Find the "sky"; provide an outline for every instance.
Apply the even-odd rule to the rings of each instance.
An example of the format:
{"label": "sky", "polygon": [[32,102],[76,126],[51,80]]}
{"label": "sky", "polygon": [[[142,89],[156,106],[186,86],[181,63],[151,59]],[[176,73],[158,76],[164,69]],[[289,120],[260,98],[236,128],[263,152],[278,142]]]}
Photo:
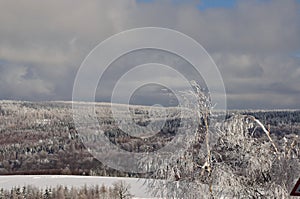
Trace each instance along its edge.
{"label": "sky", "polygon": [[[25,100],[29,101],[54,100],[71,100],[74,81],[78,70],[82,62],[92,49],[102,41],[113,35],[129,29],[143,27],[162,27],[177,30],[193,38],[202,45],[213,59],[221,73],[226,90],[228,109],[300,109],[300,2],[296,0],[189,0],[184,1],[174,0],[109,0],[89,1],[69,0],[61,1],[57,0],[47,1],[30,0],[26,1],[7,0],[0,0],[0,100]],[[136,62],[129,58],[116,62],[100,86],[97,95],[97,101],[105,101],[109,99],[114,79],[126,66]],[[133,97],[132,102],[144,104],[159,103],[161,93],[155,91],[163,89],[152,87],[141,88]],[[149,61],[149,57],[172,65],[176,59],[169,55],[162,56],[159,52],[149,54],[140,53],[138,62]],[[178,67],[186,74],[193,74],[185,62],[177,60]],[[158,78],[158,74],[149,74]]]}

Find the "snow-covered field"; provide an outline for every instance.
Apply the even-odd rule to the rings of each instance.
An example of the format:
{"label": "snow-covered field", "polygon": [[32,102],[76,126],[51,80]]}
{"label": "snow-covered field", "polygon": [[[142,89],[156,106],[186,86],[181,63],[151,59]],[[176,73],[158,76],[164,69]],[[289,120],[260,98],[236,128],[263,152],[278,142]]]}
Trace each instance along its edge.
{"label": "snow-covered field", "polygon": [[110,187],[113,183],[122,180],[131,185],[130,193],[134,195],[134,198],[138,199],[147,198],[153,198],[148,192],[147,194],[147,189],[145,185],[143,185],[144,181],[143,179],[131,178],[108,177],[88,176],[77,176],[55,175],[42,175],[44,176],[38,175],[20,175],[16,176],[0,176],[0,187],[5,189],[9,189],[16,186],[31,185],[42,188],[51,187],[56,187],[57,185],[61,185],[71,187],[80,187],[85,185],[90,186],[101,185],[103,184]]}

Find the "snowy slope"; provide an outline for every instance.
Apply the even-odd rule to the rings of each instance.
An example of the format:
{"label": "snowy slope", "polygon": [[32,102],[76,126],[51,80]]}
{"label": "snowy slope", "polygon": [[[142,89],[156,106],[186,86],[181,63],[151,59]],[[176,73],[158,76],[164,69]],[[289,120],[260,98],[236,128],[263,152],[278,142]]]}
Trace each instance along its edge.
{"label": "snowy slope", "polygon": [[31,185],[38,187],[44,188],[49,187],[56,187],[57,185],[61,185],[71,187],[80,187],[85,185],[90,186],[99,185],[101,186],[103,184],[107,186],[111,186],[115,182],[122,180],[131,185],[130,191],[135,197],[133,198],[154,198],[147,192],[147,188],[143,185],[144,181],[143,179],[131,178],[108,177],[88,176],[75,176],[53,175],[46,175],[42,176],[38,175],[22,175],[24,176],[18,175],[20,176],[0,176],[0,187],[5,189],[9,189],[16,186]]}

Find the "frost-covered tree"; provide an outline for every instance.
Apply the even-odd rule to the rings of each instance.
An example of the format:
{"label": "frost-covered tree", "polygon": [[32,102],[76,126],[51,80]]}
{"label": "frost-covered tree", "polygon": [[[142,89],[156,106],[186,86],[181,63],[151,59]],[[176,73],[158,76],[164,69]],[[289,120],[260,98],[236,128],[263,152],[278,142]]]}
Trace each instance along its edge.
{"label": "frost-covered tree", "polygon": [[[160,164],[154,161],[149,163],[153,171],[149,177],[147,184],[150,190],[157,196],[171,198],[258,198],[288,198],[293,185],[300,172],[299,150],[299,138],[296,136],[289,140],[283,145],[259,120],[252,116],[235,114],[231,116],[225,121],[218,123],[210,123],[210,118],[214,117],[209,100],[199,87],[195,88],[198,101],[198,117],[195,121],[199,123],[196,135],[193,140],[186,141],[191,146],[177,160],[169,164]],[[265,133],[258,137],[254,137],[254,131],[259,128]]]}

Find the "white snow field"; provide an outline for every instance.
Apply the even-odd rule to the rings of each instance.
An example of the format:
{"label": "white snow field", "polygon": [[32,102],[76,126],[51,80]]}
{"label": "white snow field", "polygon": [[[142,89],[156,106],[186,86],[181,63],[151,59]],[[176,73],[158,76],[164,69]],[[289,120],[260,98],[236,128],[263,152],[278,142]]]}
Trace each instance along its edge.
{"label": "white snow field", "polygon": [[93,186],[97,185],[101,186],[103,184],[106,186],[111,186],[115,182],[122,180],[131,185],[130,193],[133,194],[135,199],[144,199],[155,198],[148,193],[147,194],[147,189],[145,185],[143,185],[144,181],[143,179],[133,178],[110,177],[90,176],[78,176],[56,175],[16,175],[14,176],[0,176],[0,187],[5,189],[9,189],[13,187],[26,185],[30,185],[42,188],[51,187],[56,187],[57,185],[61,185],[69,187],[81,187],[85,185],[89,186]]}

